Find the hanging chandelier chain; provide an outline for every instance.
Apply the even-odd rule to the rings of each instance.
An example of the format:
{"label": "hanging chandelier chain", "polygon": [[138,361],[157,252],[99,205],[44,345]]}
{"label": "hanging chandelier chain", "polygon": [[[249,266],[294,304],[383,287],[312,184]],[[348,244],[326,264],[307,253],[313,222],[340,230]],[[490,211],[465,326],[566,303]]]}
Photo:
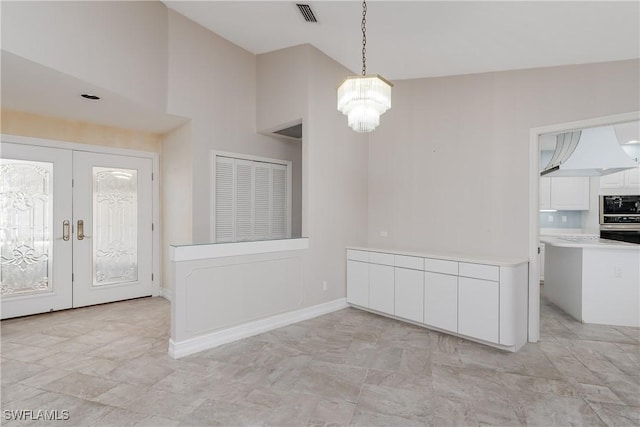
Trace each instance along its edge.
{"label": "hanging chandelier chain", "polygon": [[362,76],[366,75],[366,15],[367,9],[366,0],[363,0],[362,7],[363,7],[361,28],[363,36],[362,47]]}

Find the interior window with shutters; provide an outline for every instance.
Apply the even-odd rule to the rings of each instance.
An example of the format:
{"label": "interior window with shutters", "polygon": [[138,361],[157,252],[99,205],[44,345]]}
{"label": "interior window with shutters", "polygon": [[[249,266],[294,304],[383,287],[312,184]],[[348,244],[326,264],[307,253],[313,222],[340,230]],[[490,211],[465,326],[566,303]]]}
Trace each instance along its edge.
{"label": "interior window with shutters", "polygon": [[290,203],[291,185],[288,170],[290,164],[285,161],[281,163],[216,155],[215,159],[214,190],[214,218],[216,242],[230,242],[289,238],[291,233],[290,212]]}

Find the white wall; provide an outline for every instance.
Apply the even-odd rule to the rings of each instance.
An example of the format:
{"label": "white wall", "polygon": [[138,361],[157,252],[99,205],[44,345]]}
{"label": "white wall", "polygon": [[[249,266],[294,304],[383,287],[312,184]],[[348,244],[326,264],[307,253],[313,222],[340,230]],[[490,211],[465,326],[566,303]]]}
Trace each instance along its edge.
{"label": "white wall", "polygon": [[[308,193],[306,215],[310,240],[310,267],[305,277],[308,282],[304,295],[308,306],[346,296],[345,246],[365,245],[368,219],[367,203],[368,191],[367,163],[368,153],[367,135],[354,132],[347,125],[347,118],[338,111],[336,105],[336,88],[343,79],[352,73],[317,49],[309,45],[310,62],[308,115],[304,138],[306,143],[305,160],[306,189]],[[330,288],[326,293],[321,291],[322,280],[327,280]]]}
{"label": "white wall", "polygon": [[[369,245],[441,252],[460,252],[491,256],[508,256],[528,258],[529,181],[529,129],[535,127],[639,110],[640,72],[638,60],[617,62],[401,81],[395,82],[392,107],[381,119],[382,125],[370,136],[369,159]],[[379,231],[387,231],[389,238],[380,237]]]}
{"label": "white wall", "polygon": [[161,219],[163,239],[163,289],[171,296],[174,292],[170,280],[171,276],[168,245],[190,244],[192,239],[192,222],[193,214],[192,210],[193,188],[193,163],[191,153],[191,123],[187,123],[165,134],[162,142],[161,171],[162,204]]}
{"label": "white wall", "polygon": [[162,112],[166,110],[167,84],[167,8],[159,2],[95,1],[54,2],[42,1],[27,2],[21,1],[2,1],[1,6],[1,21],[2,49],[112,91]]}
{"label": "white wall", "polygon": [[[309,44],[258,55],[258,77],[257,122],[260,129],[271,129],[281,124],[302,118],[303,124],[302,153],[303,159],[303,216],[303,235],[309,237],[309,247],[304,263],[304,284],[302,308],[346,296],[345,279],[345,247],[351,245],[362,245],[366,244],[367,214],[367,137],[348,128],[345,117],[336,110],[336,88],[340,81],[351,72]],[[327,281],[328,291],[322,291],[322,281]]]}
{"label": "white wall", "polygon": [[210,207],[212,191],[210,180],[210,150],[216,150],[289,160],[299,162],[301,149],[299,142],[256,134],[256,56],[209,31],[170,9],[169,20],[168,112],[192,119],[191,126],[192,143],[191,152],[193,167],[193,223],[192,238],[194,243],[209,242],[211,233]]}
{"label": "white wall", "polygon": [[[308,112],[310,65],[310,57],[312,49],[311,45],[301,45],[257,55],[257,95],[256,128],[261,132],[277,130],[289,124],[297,122],[308,117]],[[287,79],[283,79],[279,75],[282,71],[286,73]]]}

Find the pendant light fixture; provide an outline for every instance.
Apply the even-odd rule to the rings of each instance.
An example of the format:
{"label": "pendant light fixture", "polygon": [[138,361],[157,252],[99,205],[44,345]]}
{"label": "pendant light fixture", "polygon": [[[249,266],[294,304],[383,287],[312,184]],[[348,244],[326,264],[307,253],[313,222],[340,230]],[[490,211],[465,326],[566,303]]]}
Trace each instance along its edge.
{"label": "pendant light fixture", "polygon": [[355,132],[372,132],[379,124],[381,115],[391,107],[391,89],[393,84],[381,76],[376,74],[366,75],[366,19],[367,7],[365,0],[362,4],[363,10],[361,27],[363,36],[362,47],[362,76],[348,76],[337,89],[337,109],[348,116],[348,124]]}

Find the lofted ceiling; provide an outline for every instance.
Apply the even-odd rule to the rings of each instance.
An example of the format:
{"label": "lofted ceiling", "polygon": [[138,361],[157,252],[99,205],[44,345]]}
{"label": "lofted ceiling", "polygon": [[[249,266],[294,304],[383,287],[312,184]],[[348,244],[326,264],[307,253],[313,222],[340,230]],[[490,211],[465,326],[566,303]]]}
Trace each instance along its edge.
{"label": "lofted ceiling", "polygon": [[[2,77],[0,91],[2,98],[2,108],[67,119],[96,123],[104,125],[159,133],[163,133],[180,125],[185,119],[155,111],[135,103],[124,97],[88,83],[77,78],[28,60],[6,51],[2,51],[0,73]],[[84,93],[99,94],[101,98],[98,102],[80,97]]]}
{"label": "lofted ceiling", "polygon": [[[367,68],[370,73],[380,74],[392,80],[451,75],[630,59],[640,57],[640,1],[369,1],[367,16]],[[318,21],[314,23],[305,22],[294,1],[163,1],[167,6],[254,54],[258,54],[305,43],[311,44],[355,73],[361,73],[361,49],[362,35],[360,27],[363,4],[359,1],[299,1],[310,5]]]}
{"label": "lofted ceiling", "polygon": [[[392,80],[629,59],[640,57],[640,1],[586,1],[499,1],[495,2],[475,1],[369,1],[367,19],[367,64],[369,72],[380,74]],[[251,52],[257,54],[305,43],[310,43],[357,74],[361,68],[361,1],[309,1],[318,23],[306,23],[293,1],[163,1],[165,5]],[[147,131],[166,132],[185,120],[150,110],[125,98],[90,85],[73,77],[2,51],[1,72],[1,91],[3,108]],[[98,104],[81,98],[78,94],[92,91],[104,95]]]}

